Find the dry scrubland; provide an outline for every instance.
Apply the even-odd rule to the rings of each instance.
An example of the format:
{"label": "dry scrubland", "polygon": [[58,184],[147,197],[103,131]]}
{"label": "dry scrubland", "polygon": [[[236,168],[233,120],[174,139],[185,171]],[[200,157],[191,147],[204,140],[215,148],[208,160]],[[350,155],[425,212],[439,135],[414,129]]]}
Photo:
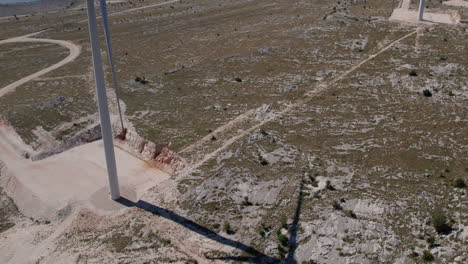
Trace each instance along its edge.
{"label": "dry scrubland", "polygon": [[[468,231],[466,187],[462,184],[468,178],[467,138],[468,54],[466,25],[450,26],[441,25],[419,26],[391,23],[386,20],[397,3],[387,0],[363,1],[286,1],[276,0],[243,1],[186,0],[157,7],[116,15],[111,18],[112,36],[126,117],[140,135],[153,142],[167,143],[187,161],[187,168],[168,182],[148,192],[143,199],[156,206],[142,206],[153,214],[134,207],[110,216],[99,216],[84,210],[71,215],[72,223],[56,237],[57,244],[44,260],[55,260],[74,255],[76,263],[91,263],[115,260],[146,263],[207,261],[315,263],[416,263],[432,260],[437,263],[463,263],[466,259]],[[97,121],[87,26],[81,21],[56,27],[38,36],[71,41],[82,46],[82,53],[77,60],[0,98],[0,110],[25,141],[38,149],[48,149],[37,137],[38,125],[59,141],[68,138]],[[67,55],[63,48],[42,44],[8,45],[1,48],[1,85],[5,85]],[[6,38],[35,31],[41,26],[84,18],[84,10],[76,9],[59,14],[37,16],[18,21],[1,21],[0,38]],[[0,230],[7,234],[21,228],[44,228],[46,234],[63,223],[37,223],[18,214],[10,200],[2,195],[2,214]],[[429,10],[457,9],[466,21],[468,9],[444,6],[436,1],[428,1]],[[415,32],[351,72],[346,72],[393,42]],[[125,3],[111,5],[110,11],[119,11],[135,6]],[[137,83],[136,76],[148,81]],[[146,1],[136,5],[158,2]]]}

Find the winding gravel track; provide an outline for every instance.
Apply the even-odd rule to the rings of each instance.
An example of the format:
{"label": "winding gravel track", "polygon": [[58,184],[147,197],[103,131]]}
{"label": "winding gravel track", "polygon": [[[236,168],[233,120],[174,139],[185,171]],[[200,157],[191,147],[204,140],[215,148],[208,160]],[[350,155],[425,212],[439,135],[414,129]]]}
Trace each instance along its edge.
{"label": "winding gravel track", "polygon": [[[1,97],[10,92],[14,91],[17,87],[34,79],[50,72],[65,65],[70,62],[74,60],[80,55],[81,51],[80,47],[68,41],[51,39],[31,38],[34,36],[49,30],[51,29],[47,29],[42,31],[41,31],[18,37],[10,38],[11,39],[0,40],[0,45],[2,44],[22,42],[37,42],[57,44],[69,49],[69,54],[66,58],[59,62],[49,67],[30,75],[23,78],[0,89],[0,97]],[[139,7],[121,11],[109,14],[109,16],[113,16],[121,14],[164,5],[177,2],[180,2],[180,0],[172,0],[170,1]],[[78,23],[87,21],[87,18],[82,20],[78,21]]]}
{"label": "winding gravel track", "polygon": [[42,32],[42,31],[18,37],[16,37],[0,41],[0,44],[14,43],[23,42],[39,42],[46,43],[57,44],[66,48],[69,50],[69,54],[67,57],[55,64],[23,78],[8,85],[0,89],[0,97],[1,97],[10,92],[14,91],[17,87],[34,79],[48,73],[69,63],[76,59],[80,55],[81,51],[80,47],[76,45],[71,42],[62,40],[47,39],[37,38],[32,38],[32,36],[36,35]]}

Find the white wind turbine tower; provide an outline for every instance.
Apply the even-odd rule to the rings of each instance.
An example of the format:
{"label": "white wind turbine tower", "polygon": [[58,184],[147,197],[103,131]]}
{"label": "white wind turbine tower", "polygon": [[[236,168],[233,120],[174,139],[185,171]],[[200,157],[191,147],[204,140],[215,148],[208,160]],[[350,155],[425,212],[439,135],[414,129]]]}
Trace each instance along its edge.
{"label": "white wind turbine tower", "polygon": [[418,19],[419,21],[423,21],[423,16],[425,5],[425,0],[420,0],[418,12]]}
{"label": "white wind turbine tower", "polygon": [[[88,21],[91,44],[95,79],[96,83],[96,88],[100,118],[101,126],[101,131],[104,145],[108,177],[111,195],[112,200],[116,200],[120,198],[120,192],[115,157],[111,124],[108,106],[102,61],[100,50],[100,46],[97,28],[96,15],[94,4],[94,0],[87,0],[87,5]],[[108,44],[108,48],[110,48],[110,41]],[[108,34],[106,34],[106,39],[108,39]],[[112,56],[108,57],[112,60]],[[107,53],[111,55],[110,52]],[[114,74],[113,79],[115,79]]]}
{"label": "white wind turbine tower", "polygon": [[108,24],[108,18],[106,0],[100,0],[100,5],[102,17],[102,23],[103,23],[106,42],[108,59],[111,70],[112,75],[112,79],[115,92],[118,109],[120,120],[121,125],[122,133],[126,133],[124,126],[123,120],[120,103],[119,96],[119,86],[117,80],[115,68],[113,59],[113,55],[110,37],[110,32]]}

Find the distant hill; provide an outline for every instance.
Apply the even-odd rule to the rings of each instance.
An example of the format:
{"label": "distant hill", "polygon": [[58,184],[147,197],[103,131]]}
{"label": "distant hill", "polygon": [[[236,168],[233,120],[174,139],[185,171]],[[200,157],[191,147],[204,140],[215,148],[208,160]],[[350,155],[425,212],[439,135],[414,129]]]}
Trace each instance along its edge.
{"label": "distant hill", "polygon": [[0,16],[8,16],[29,14],[42,12],[59,9],[64,9],[73,7],[78,5],[84,2],[84,0],[42,0],[35,2],[24,3],[12,4],[0,4]]}

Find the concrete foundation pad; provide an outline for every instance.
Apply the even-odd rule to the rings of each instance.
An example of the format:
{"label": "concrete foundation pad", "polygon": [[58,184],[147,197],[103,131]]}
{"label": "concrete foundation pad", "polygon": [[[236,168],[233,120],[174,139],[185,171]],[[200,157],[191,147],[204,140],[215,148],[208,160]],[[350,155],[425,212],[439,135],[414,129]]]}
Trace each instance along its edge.
{"label": "concrete foundation pad", "polygon": [[438,13],[424,12],[423,21],[418,21],[418,12],[414,10],[408,10],[401,8],[397,8],[399,9],[395,9],[389,19],[391,21],[396,21],[413,23],[438,24],[452,24],[454,25],[460,23],[460,15],[456,12],[449,14]]}
{"label": "concrete foundation pad", "polygon": [[[73,206],[78,205],[88,207],[99,213],[104,213],[122,208],[122,206],[110,199],[104,151],[101,140],[80,146],[43,160],[34,162],[19,156],[10,155],[5,151],[0,152],[0,158],[6,165],[2,172],[1,183],[7,193],[15,202],[22,213],[28,216],[40,219],[53,219],[67,214]],[[130,200],[136,201],[145,191],[170,177],[169,175],[149,165],[145,162],[121,149],[115,147],[118,173],[122,196]]]}

